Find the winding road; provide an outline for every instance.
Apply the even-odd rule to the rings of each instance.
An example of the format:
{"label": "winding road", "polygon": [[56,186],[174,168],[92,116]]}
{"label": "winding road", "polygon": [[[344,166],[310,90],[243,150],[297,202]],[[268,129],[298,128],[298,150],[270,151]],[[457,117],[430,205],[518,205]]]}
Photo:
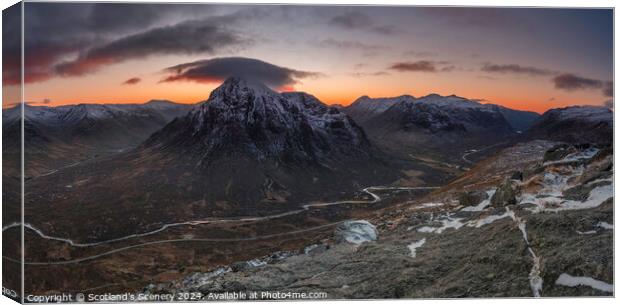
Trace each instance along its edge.
{"label": "winding road", "polygon": [[470,164],[475,164],[475,162],[468,159],[467,157],[470,155],[477,153],[479,153],[488,149],[502,145],[507,143],[510,141],[506,141],[498,143],[488,146],[478,149],[474,149],[466,151],[462,156],[462,159],[466,162]]}
{"label": "winding road", "polygon": [[[307,211],[311,208],[347,204],[370,204],[379,202],[383,199],[372,191],[387,190],[427,190],[436,189],[439,187],[392,187],[377,186],[364,188],[363,191],[371,196],[373,200],[350,200],[320,203],[304,204],[300,209],[277,214],[259,217],[235,218],[208,219],[166,224],[156,230],[128,235],[123,237],[91,243],[80,243],[68,238],[57,237],[48,235],[31,224],[27,223],[23,225],[24,229],[28,229],[38,234],[41,238],[51,240],[63,242],[75,247],[91,247],[155,234],[166,230],[173,227],[186,226],[192,226],[205,224],[231,222],[250,222],[274,219],[297,214]],[[228,238],[220,239],[216,238],[198,239],[175,239],[154,241],[123,247],[86,257],[71,260],[52,262],[24,262],[25,265],[61,265],[78,263],[95,259],[116,253],[144,246],[167,243],[190,242],[223,242],[250,241],[271,238],[317,230],[342,223],[341,221],[299,230],[260,236],[241,238]],[[12,223],[2,228],[3,232],[9,229],[22,227],[20,223]],[[19,260],[4,256],[3,258],[16,263],[21,263]]]}

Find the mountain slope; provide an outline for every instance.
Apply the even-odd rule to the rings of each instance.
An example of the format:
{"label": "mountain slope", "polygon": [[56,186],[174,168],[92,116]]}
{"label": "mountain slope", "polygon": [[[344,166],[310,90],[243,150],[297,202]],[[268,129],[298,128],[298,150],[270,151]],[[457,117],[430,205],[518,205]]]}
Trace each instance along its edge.
{"label": "mountain slope", "polygon": [[[574,147],[574,155],[565,156],[550,164],[544,162],[548,149],[554,150],[555,143],[548,141],[531,141],[510,147],[480,163],[459,179],[420,199],[401,203],[388,207],[376,216],[342,224],[332,231],[329,238],[317,243],[307,242],[303,250],[247,259],[255,264],[241,262],[188,274],[173,282],[153,282],[145,290],[154,294],[184,292],[200,293],[204,296],[213,291],[234,285],[235,289],[254,291],[274,290],[289,293],[308,293],[319,290],[334,299],[421,298],[613,296],[614,278],[613,266],[614,246],[613,155],[609,149]],[[512,203],[493,201],[506,185],[514,190]],[[340,238],[343,231],[359,237],[371,236],[360,243]],[[521,178],[514,179],[514,171],[521,173]],[[597,154],[582,154],[597,149]],[[576,154],[584,157],[575,162]]]}
{"label": "mountain slope", "polygon": [[[445,111],[457,112],[466,109],[466,111],[477,110],[487,110],[500,113],[509,124],[514,131],[524,131],[531,127],[540,116],[540,115],[534,112],[515,110],[503,106],[491,104],[481,104],[477,102],[456,96],[441,96],[436,94],[432,94],[418,99],[408,95],[391,98],[370,98],[366,96],[361,97],[347,107],[343,108],[343,111],[352,116],[356,121],[362,125],[387,111],[393,106],[403,102],[416,104],[430,104],[435,105]],[[427,115],[428,119],[432,118]]]}
{"label": "mountain slope", "polygon": [[612,143],[613,139],[613,112],[609,109],[604,107],[590,106],[574,106],[564,108],[552,109],[544,113],[534,126],[530,129],[526,135],[529,138],[533,138],[548,139],[576,143],[594,142],[595,143]]}
{"label": "mountain slope", "polygon": [[432,94],[421,98],[405,97],[392,98],[393,105],[387,108],[375,111],[373,116],[365,118],[361,124],[372,140],[385,148],[402,156],[407,156],[413,154],[432,157],[451,162],[461,162],[460,155],[467,150],[498,143],[516,134],[511,124],[499,107],[492,105],[486,105],[470,100],[456,96],[443,96]]}
{"label": "mountain slope", "polygon": [[511,126],[514,131],[520,132],[524,132],[533,126],[540,117],[539,113],[528,111],[524,111],[511,109],[503,106],[490,104],[486,104],[486,106],[495,109],[501,113]]}
{"label": "mountain slope", "polygon": [[412,101],[415,99],[413,96],[407,95],[391,98],[371,98],[367,96],[363,96],[354,101],[352,104],[346,107],[341,110],[349,115],[358,123],[362,124],[377,115],[384,112],[391,107],[401,101],[407,100]]}
{"label": "mountain slope", "polygon": [[368,157],[369,144],[362,130],[347,116],[336,109],[327,107],[312,96],[304,93],[289,93],[279,94],[261,85],[248,83],[241,79],[234,78],[228,80],[211,94],[209,100],[192,110],[189,115],[177,120],[151,137],[146,143],[147,147],[157,146],[184,152],[195,152],[204,161],[211,161],[222,155],[238,154],[251,159],[262,161],[272,158],[277,158],[283,161],[302,161],[311,162],[343,156],[351,156]]}

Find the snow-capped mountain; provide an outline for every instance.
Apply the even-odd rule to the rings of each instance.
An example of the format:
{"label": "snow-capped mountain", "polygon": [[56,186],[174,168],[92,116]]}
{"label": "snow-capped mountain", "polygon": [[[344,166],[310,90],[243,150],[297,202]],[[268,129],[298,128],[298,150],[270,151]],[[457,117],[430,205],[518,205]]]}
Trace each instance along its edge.
{"label": "snow-capped mountain", "polygon": [[[417,106],[422,113],[409,117],[413,120],[404,124],[417,124],[416,120],[421,119],[421,125],[428,125],[431,130],[435,129],[429,121],[445,122],[450,120],[458,124],[462,118],[468,120],[471,118],[460,116],[464,113],[471,115],[477,112],[484,113],[500,113],[509,124],[514,131],[523,131],[530,127],[539,115],[533,112],[515,110],[501,106],[492,104],[482,104],[476,101],[471,100],[453,95],[447,96],[443,96],[436,94],[431,94],[420,98],[415,98],[409,95],[405,95],[391,98],[370,98],[366,96],[361,97],[343,110],[350,115],[359,123],[363,125],[367,122],[387,111],[395,105],[400,104],[401,110],[415,111]],[[433,118],[431,109],[436,109],[437,118]],[[450,113],[454,113],[455,117],[447,117]]]}
{"label": "snow-capped mountain", "polygon": [[[53,107],[24,105],[25,154],[30,156],[27,171],[37,168],[43,170],[60,166],[97,155],[107,154],[136,146],[145,140],[152,133],[165,125],[175,117],[187,113],[191,106],[164,101],[151,101],[144,104],[84,104]],[[21,105],[12,108],[3,110],[3,148],[7,151],[19,151],[21,146],[20,142],[21,124]]]}
{"label": "snow-capped mountain", "polygon": [[[122,199],[115,199],[118,209],[108,214],[123,212],[124,217],[139,219],[148,222],[194,219],[203,217],[236,216],[281,212],[317,200],[334,200],[353,195],[367,185],[388,185],[402,177],[400,167],[392,166],[381,152],[372,147],[361,128],[349,117],[335,108],[326,106],[314,97],[305,93],[277,93],[261,84],[250,82],[237,78],[230,78],[212,92],[208,100],[195,105],[186,115],[176,118],[136,148],[89,164],[83,164],[67,169],[87,182],[78,189],[60,190],[66,201],[81,203],[77,210],[100,206],[103,197],[113,194],[124,194]],[[74,184],[73,175],[56,175],[59,185]],[[100,179],[105,179],[105,191],[101,187]],[[46,183],[44,178],[34,179],[38,183]]]}
{"label": "snow-capped mountain", "polygon": [[544,113],[528,133],[529,137],[549,139],[578,143],[592,142],[605,143],[613,143],[613,111],[606,107],[590,106],[571,106],[571,107],[552,109]]}
{"label": "snow-capped mountain", "polygon": [[[151,177],[183,169],[189,180],[180,183],[186,183],[196,190],[196,195],[211,201],[223,201],[246,205],[261,202],[300,202],[309,198],[325,197],[358,190],[360,186],[389,183],[399,178],[399,171],[389,168],[382,159],[383,154],[372,147],[362,129],[351,118],[334,107],[328,107],[313,96],[302,92],[278,93],[261,84],[234,77],[228,79],[211,93],[209,99],[196,105],[187,115],[176,119],[154,134],[141,146],[140,156],[153,156],[153,163],[163,164],[160,174],[151,173]],[[210,189],[207,195],[202,190],[206,187]]]}
{"label": "snow-capped mountain", "polygon": [[408,95],[398,96],[400,97],[388,98],[371,98],[367,96],[363,96],[354,101],[352,104],[341,109],[355,119],[355,121],[361,124],[375,116],[385,111],[400,101],[414,101],[415,97]]}
{"label": "snow-capped mountain", "polygon": [[325,105],[311,95],[299,92],[285,93],[277,93],[261,84],[249,82],[239,78],[230,78],[212,92],[208,100],[196,106],[187,116],[177,119],[157,133],[146,142],[147,147],[155,146],[170,147],[177,150],[198,152],[202,162],[209,162],[218,156],[235,154],[259,161],[275,158],[282,161],[323,161],[341,156],[369,158],[369,144],[362,129],[345,114],[336,109]]}
{"label": "snow-capped mountain", "polygon": [[384,148],[397,153],[406,158],[413,154],[419,153],[423,156],[439,156],[444,159],[455,161],[461,160],[460,155],[465,151],[479,148],[502,142],[517,135],[530,127],[539,115],[535,113],[510,109],[499,105],[485,104],[454,95],[446,96],[431,94],[418,98],[406,95],[392,98],[382,98],[374,99],[364,96],[343,110],[364,128],[370,139]]}
{"label": "snow-capped mountain", "polygon": [[[398,113],[403,113],[400,117],[400,122],[405,130],[419,130],[420,128],[430,133],[447,132],[457,132],[464,136],[472,136],[476,133],[486,133],[492,131],[499,134],[508,134],[512,132],[511,128],[509,124],[502,114],[480,103],[456,96],[441,96],[436,94],[433,94],[417,99],[412,102],[405,101],[399,103],[385,111],[384,115],[392,119],[399,117]],[[379,116],[378,121],[383,120]]]}
{"label": "snow-capped mountain", "polygon": [[[24,118],[37,124],[54,125],[64,125],[71,124],[86,119],[107,119],[129,117],[145,117],[162,118],[165,120],[169,120],[184,113],[189,109],[190,105],[178,104],[163,100],[152,100],[143,104],[88,104],[66,105],[56,107],[24,105]],[[20,104],[12,108],[3,110],[3,120],[5,123],[13,120],[19,119],[21,115],[21,111]]]}

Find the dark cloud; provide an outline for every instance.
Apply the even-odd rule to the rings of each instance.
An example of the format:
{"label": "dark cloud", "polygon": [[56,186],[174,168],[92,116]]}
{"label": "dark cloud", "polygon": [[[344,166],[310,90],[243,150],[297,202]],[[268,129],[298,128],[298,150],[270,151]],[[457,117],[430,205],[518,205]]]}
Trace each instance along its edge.
{"label": "dark cloud", "polygon": [[383,76],[390,75],[390,73],[383,71],[378,71],[376,72],[355,72],[349,73],[350,76],[359,78],[363,77],[372,76]]}
{"label": "dark cloud", "polygon": [[509,25],[522,20],[520,20],[510,13],[510,11],[503,8],[489,8],[445,7],[420,7],[419,10],[436,20],[460,26],[483,27],[488,27]]}
{"label": "dark cloud", "polygon": [[[26,83],[42,81],[58,75],[54,67],[63,59],[87,56],[89,49],[98,48],[128,36],[175,24],[184,19],[213,19],[213,24],[230,24],[235,21],[250,17],[247,13],[243,16],[244,8],[240,8],[236,13],[219,15],[223,6],[195,4],[147,4],[109,3],[38,3],[29,3],[24,13],[26,22],[24,26],[24,79]],[[8,84],[19,84],[21,77],[20,55],[21,51],[21,35],[6,35],[10,32],[20,33],[20,5],[12,9],[7,9],[3,13],[3,80]],[[92,60],[78,63],[96,65]]]}
{"label": "dark cloud", "polygon": [[440,71],[445,72],[449,72],[453,71],[457,69],[457,67],[453,65],[447,65],[449,66],[445,66],[440,69]]}
{"label": "dark cloud", "polygon": [[[98,19],[91,19],[98,16],[99,9],[104,7],[110,10],[120,8],[126,9],[127,5],[111,4],[71,3],[30,3],[24,13],[26,22],[24,26],[24,81],[28,83],[46,80],[54,76],[51,67],[59,60],[85,48],[97,40],[101,41],[116,33]],[[18,54],[9,61],[18,64],[15,66],[5,66],[6,73],[3,79],[10,84],[16,84],[20,82],[19,52],[21,48],[21,40],[9,41],[5,40],[3,44],[3,54],[5,49],[12,49],[17,51],[8,54]],[[125,14],[120,10],[116,10],[117,20],[109,20],[109,24],[115,24],[119,28],[127,29],[123,25],[131,20],[135,20],[139,14],[136,9],[132,14]],[[142,19],[139,28],[143,29],[152,23]],[[148,11],[148,5],[139,7]],[[14,29],[10,30],[19,32],[19,25]],[[124,18],[117,18],[120,14]]]}
{"label": "dark cloud", "polygon": [[133,77],[129,79],[128,79],[121,84],[126,85],[133,85],[139,83],[141,80],[142,79],[137,77]]}
{"label": "dark cloud", "polygon": [[[25,11],[25,20],[29,20],[24,25],[24,79],[26,83],[45,80],[50,77],[49,65],[68,52],[73,52],[84,42],[82,37],[67,38],[67,32],[52,33],[52,29],[61,29],[60,21],[51,21],[45,27],[41,24],[36,10],[32,11],[29,9]],[[22,71],[21,62],[22,43],[21,36],[21,5],[14,5],[3,12],[3,42],[2,47],[3,55],[3,81],[7,84],[12,85],[21,83],[21,75]],[[43,7],[50,8],[50,14],[55,15],[57,10],[51,6],[47,5]],[[68,17],[60,20],[72,19]]]}
{"label": "dark cloud", "polygon": [[555,85],[555,88],[568,91],[583,90],[601,89],[603,95],[609,97],[613,96],[613,84],[612,82],[582,77],[570,73],[566,73],[557,76],[552,79]]}
{"label": "dark cloud", "polygon": [[349,30],[362,30],[384,35],[390,35],[395,34],[400,32],[395,26],[391,25],[376,25],[369,15],[358,11],[351,11],[332,17],[328,22],[328,24],[334,26]]}
{"label": "dark cloud", "polygon": [[[51,103],[51,99],[47,98],[46,98],[39,101],[24,101],[24,103],[22,104],[29,105],[47,105]],[[19,102],[9,102],[3,103],[3,108],[12,108],[20,105],[23,103],[18,101]]]}
{"label": "dark cloud", "polygon": [[396,26],[392,25],[385,25],[381,26],[375,26],[371,28],[370,27],[370,31],[380,34],[387,35],[391,35],[396,34],[401,32]]}
{"label": "dark cloud", "polygon": [[411,50],[403,52],[403,55],[407,56],[422,57],[432,57],[437,56],[437,53],[425,51],[422,51]]}
{"label": "dark cloud", "polygon": [[380,45],[372,44],[368,44],[356,41],[340,40],[336,40],[332,38],[328,38],[318,42],[318,45],[322,47],[344,49],[348,50],[350,49],[354,49],[366,51],[373,51],[389,49],[388,47]]}
{"label": "dark cloud", "polygon": [[122,3],[93,3],[89,13],[85,20],[85,24],[90,28],[95,28],[99,31],[114,32],[147,28],[155,24],[159,24],[163,22],[168,22],[179,17],[198,16],[212,13],[217,10],[217,7],[192,4],[184,4],[178,5],[164,4]]}
{"label": "dark cloud", "polygon": [[516,74],[534,76],[554,76],[552,80],[555,86],[555,88],[568,91],[581,90],[601,89],[604,96],[611,97],[613,96],[613,82],[606,81],[581,77],[571,73],[564,73],[547,69],[529,66],[525,66],[517,64],[498,64],[486,63],[479,69],[484,72],[503,74]]}
{"label": "dark cloud", "polygon": [[388,69],[395,70],[401,72],[449,72],[454,70],[458,67],[452,65],[447,61],[434,61],[421,60],[417,61],[398,62],[391,65]]}
{"label": "dark cloud", "polygon": [[260,82],[270,87],[278,89],[292,86],[298,83],[300,79],[322,76],[322,74],[314,72],[302,71],[275,65],[257,59],[238,57],[227,57],[223,58],[217,58],[186,63],[166,68],[164,71],[171,74],[162,80],[162,82],[185,81],[190,81],[206,83],[218,83],[230,77],[240,77],[251,80]]}
{"label": "dark cloud", "polygon": [[337,26],[348,29],[353,29],[366,28],[373,25],[373,23],[368,15],[360,12],[355,11],[353,12],[349,12],[339,15],[335,16],[329,20],[329,24]]}
{"label": "dark cloud", "polygon": [[595,89],[602,88],[603,82],[599,80],[580,77],[569,73],[556,76],[553,80],[556,88],[566,90],[570,90]]}
{"label": "dark cloud", "polygon": [[395,63],[388,69],[396,70],[400,72],[436,72],[437,70],[434,63],[429,61],[419,61],[415,62],[403,62]]}
{"label": "dark cloud", "polygon": [[21,14],[21,2],[6,9],[2,12],[2,58],[3,62],[2,67],[2,78],[4,84],[19,84],[21,80]]}
{"label": "dark cloud", "polygon": [[82,54],[75,60],[61,63],[55,66],[55,72],[63,76],[75,76],[93,72],[106,65],[118,63],[126,60],[146,57],[157,54],[213,54],[223,48],[241,46],[250,42],[242,38],[237,34],[214,24],[213,20],[196,20],[184,22],[175,25],[156,28],[140,33],[126,36],[91,49]]}
{"label": "dark cloud", "polygon": [[486,63],[481,67],[481,71],[492,73],[515,74],[520,74],[534,76],[546,76],[555,75],[559,73],[557,72],[540,68],[528,66],[524,66],[517,64],[496,64]]}

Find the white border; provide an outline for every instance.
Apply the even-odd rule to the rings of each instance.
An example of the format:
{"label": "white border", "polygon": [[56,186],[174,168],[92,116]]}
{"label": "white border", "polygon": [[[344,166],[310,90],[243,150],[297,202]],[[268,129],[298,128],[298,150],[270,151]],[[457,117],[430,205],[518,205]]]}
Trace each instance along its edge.
{"label": "white border", "polygon": [[[500,2],[489,0],[410,0],[406,1],[392,0],[355,0],[351,1],[341,0],[334,1],[318,0],[274,0],[270,1],[252,0],[219,0],[197,1],[154,0],[146,1],[142,0],[130,1],[109,0],[100,2],[158,2],[207,3],[246,3],[250,4],[269,3],[294,4],[308,4],[312,5],[329,4],[358,5],[416,5],[439,6],[484,6],[507,7],[557,7],[561,8],[574,7],[601,7],[606,8],[615,7],[615,1],[595,0],[582,1],[574,0],[505,0]],[[564,305],[569,300],[573,305],[598,304],[616,304],[613,298],[570,298],[516,299],[484,299],[478,298],[474,299],[444,300],[439,299],[431,300],[384,300],[370,301],[376,304],[404,303],[414,302],[418,304],[498,304],[522,305],[521,303],[529,301],[541,304]],[[616,282],[619,277],[617,260],[618,244],[614,238],[614,278]],[[616,35],[618,28],[614,15],[614,59],[617,57],[618,51]],[[615,123],[614,130],[614,149],[617,153],[620,147],[617,137],[619,128]],[[1,6],[3,10],[18,1],[1,1]],[[0,305],[9,304],[14,304],[12,300],[2,296],[0,300]],[[277,304],[282,302],[242,302],[246,304]],[[359,301],[337,301],[343,304],[353,304]],[[614,60],[614,79],[619,64]],[[616,187],[614,196],[619,199],[620,189]],[[93,1],[64,0],[64,2],[97,2]],[[614,224],[620,209],[616,208],[614,212]],[[317,304],[322,301],[300,302],[302,303]],[[614,92],[617,92],[618,86],[614,82]],[[616,153],[614,160],[617,164],[618,157]],[[617,234],[618,227],[614,226]],[[34,0],[28,2],[40,2]],[[0,178],[0,190],[1,188],[1,176]],[[2,60],[0,56],[0,65]],[[0,137],[0,146],[2,141]]]}

